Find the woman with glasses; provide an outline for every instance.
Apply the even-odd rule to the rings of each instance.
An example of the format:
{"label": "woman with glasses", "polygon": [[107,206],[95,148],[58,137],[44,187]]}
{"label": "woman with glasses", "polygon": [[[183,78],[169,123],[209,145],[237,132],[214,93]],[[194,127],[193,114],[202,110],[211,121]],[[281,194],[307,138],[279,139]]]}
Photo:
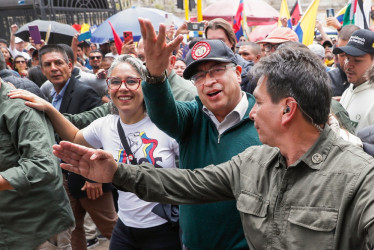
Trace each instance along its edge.
{"label": "woman with glasses", "polygon": [[10,51],[7,47],[0,47],[1,52],[2,52],[5,59],[6,64],[8,69],[13,70],[13,57]]}
{"label": "woman with glasses", "polygon": [[[148,162],[157,167],[168,168],[175,167],[175,158],[178,153],[178,145],[176,141],[157,128],[151,121],[146,112],[141,85],[141,81],[145,74],[145,68],[140,60],[127,55],[120,55],[112,64],[108,71],[107,81],[109,94],[111,98],[112,114],[98,119],[82,130],[78,129],[66,119],[49,103],[21,90],[15,90],[9,95],[13,98],[19,97],[30,101],[25,104],[46,112],[50,118],[56,131],[62,139],[95,148],[101,148],[112,153],[117,161],[130,164]],[[170,211],[160,204],[142,201],[134,194],[127,192],[119,191],[118,212],[119,219],[113,231],[110,246],[110,250],[129,249],[181,249],[179,237],[179,227],[158,215],[158,209],[165,211]],[[125,149],[127,143],[132,154]],[[120,136],[122,128],[124,136]]]}
{"label": "woman with glasses", "polygon": [[13,69],[19,73],[21,77],[28,77],[28,69],[27,60],[24,56],[20,55],[17,55],[14,59]]}

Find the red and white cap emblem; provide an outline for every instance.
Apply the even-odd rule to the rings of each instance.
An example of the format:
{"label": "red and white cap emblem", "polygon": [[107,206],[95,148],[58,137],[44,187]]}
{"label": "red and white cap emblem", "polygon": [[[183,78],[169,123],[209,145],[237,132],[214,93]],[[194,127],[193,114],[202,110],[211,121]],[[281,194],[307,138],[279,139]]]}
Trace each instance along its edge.
{"label": "red and white cap emblem", "polygon": [[202,42],[198,42],[193,46],[192,50],[191,55],[194,60],[197,60],[205,57],[210,53],[211,49],[210,44],[209,44],[206,42],[200,41]]}

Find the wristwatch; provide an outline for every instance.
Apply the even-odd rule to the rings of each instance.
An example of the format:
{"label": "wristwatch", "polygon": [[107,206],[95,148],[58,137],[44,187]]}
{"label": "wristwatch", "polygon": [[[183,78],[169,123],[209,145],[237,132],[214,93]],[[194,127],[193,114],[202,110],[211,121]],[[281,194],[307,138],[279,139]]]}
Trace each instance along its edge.
{"label": "wristwatch", "polygon": [[145,81],[150,84],[152,84],[161,83],[165,81],[167,77],[167,74],[166,69],[163,75],[159,76],[151,76],[147,68],[146,73],[146,77]]}

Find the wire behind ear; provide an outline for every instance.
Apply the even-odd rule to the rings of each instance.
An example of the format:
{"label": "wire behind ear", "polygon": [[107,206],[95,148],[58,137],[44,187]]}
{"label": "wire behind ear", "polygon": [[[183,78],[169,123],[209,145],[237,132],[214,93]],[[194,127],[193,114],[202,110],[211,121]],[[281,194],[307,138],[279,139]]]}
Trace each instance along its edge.
{"label": "wire behind ear", "polygon": [[290,112],[290,107],[289,106],[285,106],[287,107],[283,110],[283,114],[285,114]]}

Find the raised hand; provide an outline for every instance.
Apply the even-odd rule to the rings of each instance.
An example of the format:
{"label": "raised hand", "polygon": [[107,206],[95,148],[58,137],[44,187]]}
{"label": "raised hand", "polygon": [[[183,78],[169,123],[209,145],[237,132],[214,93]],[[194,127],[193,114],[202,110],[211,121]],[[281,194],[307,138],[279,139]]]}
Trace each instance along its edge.
{"label": "raised hand", "polygon": [[173,50],[175,50],[183,40],[183,36],[179,35],[172,40],[168,43],[166,43],[166,29],[165,24],[160,24],[159,29],[159,33],[157,36],[152,24],[150,20],[141,18],[138,19],[140,25],[142,37],[143,38],[146,63],[147,68],[151,76],[160,76],[164,73],[167,68],[169,64],[169,58]]}

